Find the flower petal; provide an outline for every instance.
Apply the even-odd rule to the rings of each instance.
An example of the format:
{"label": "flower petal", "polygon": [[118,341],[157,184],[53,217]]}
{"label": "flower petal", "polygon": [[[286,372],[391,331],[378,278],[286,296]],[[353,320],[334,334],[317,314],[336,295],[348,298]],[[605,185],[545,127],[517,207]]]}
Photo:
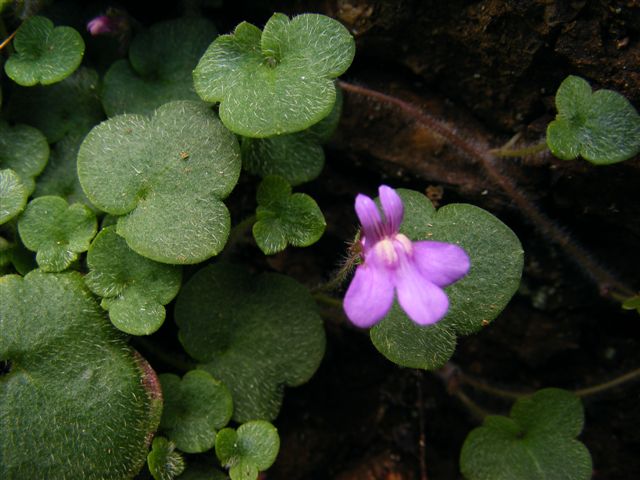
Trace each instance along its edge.
{"label": "flower petal", "polygon": [[362,194],[358,194],[355,203],[355,209],[363,230],[367,245],[371,246],[381,239],[384,235],[382,220],[377,206],[371,198]]}
{"label": "flower petal", "polygon": [[417,266],[409,259],[408,259],[397,273],[395,283],[398,294],[398,301],[411,320],[420,325],[427,325],[432,324],[442,319],[446,314],[448,310],[449,302],[448,298],[444,291],[438,286],[431,282],[422,275]]}
{"label": "flower petal", "polygon": [[385,217],[385,233],[389,236],[398,232],[403,219],[404,210],[402,200],[395,190],[385,185],[379,186],[379,195]]}
{"label": "flower petal", "polygon": [[470,266],[470,259],[464,249],[457,245],[443,242],[428,241],[413,242],[413,261],[417,266],[422,276],[440,287],[446,286],[462,278],[469,272]]}
{"label": "flower petal", "polygon": [[365,263],[358,267],[344,298],[343,305],[348,318],[356,325],[363,328],[367,328],[372,326],[384,317],[391,307],[393,302],[394,290],[391,275],[384,269]]}

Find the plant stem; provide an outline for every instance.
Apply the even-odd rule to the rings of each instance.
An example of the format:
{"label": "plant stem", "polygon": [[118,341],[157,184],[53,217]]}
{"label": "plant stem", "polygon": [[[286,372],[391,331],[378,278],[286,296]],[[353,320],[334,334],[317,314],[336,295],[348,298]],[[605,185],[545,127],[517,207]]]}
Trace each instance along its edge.
{"label": "plant stem", "polygon": [[15,36],[17,32],[17,30],[16,30],[3,41],[0,45],[0,50],[4,49],[4,47],[8,45]]}
{"label": "plant stem", "polygon": [[623,384],[634,380],[640,378],[640,368],[639,368],[606,382],[593,386],[573,391],[578,397],[585,397],[597,394],[614,388]]}
{"label": "plant stem", "polygon": [[338,80],[338,84],[344,91],[357,95],[368,97],[381,103],[394,106],[406,115],[425,126],[444,139],[470,159],[475,161],[482,165],[489,178],[501,188],[512,200],[516,205],[543,234],[564,249],[568,256],[597,286],[602,296],[611,297],[618,295],[631,296],[633,290],[618,280],[608,271],[597,263],[584,248],[574,242],[568,233],[553,221],[536,206],[511,178],[501,172],[495,162],[496,156],[487,148],[481,148],[472,141],[465,138],[457,132],[455,128],[435,118],[412,104],[393,96],[371,89]]}
{"label": "plant stem", "polygon": [[342,310],[343,306],[342,301],[328,295],[319,292],[313,293],[313,298],[319,303],[323,304],[328,307]]}
{"label": "plant stem", "polygon": [[517,149],[512,149],[503,147],[498,149],[493,149],[488,152],[498,157],[520,157],[532,155],[543,152],[548,148],[546,142],[542,142],[537,144]]}

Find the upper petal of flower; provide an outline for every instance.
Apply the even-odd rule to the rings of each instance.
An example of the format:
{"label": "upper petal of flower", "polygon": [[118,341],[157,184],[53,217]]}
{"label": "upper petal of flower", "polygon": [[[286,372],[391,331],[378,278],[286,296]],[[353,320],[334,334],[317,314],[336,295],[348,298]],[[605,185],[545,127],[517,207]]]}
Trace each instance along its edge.
{"label": "upper petal of flower", "polygon": [[378,208],[371,198],[362,194],[358,194],[355,203],[355,210],[362,226],[363,233],[366,240],[366,244],[370,247],[378,241],[384,236],[384,232],[383,223]]}
{"label": "upper petal of flower", "polygon": [[443,290],[423,276],[418,268],[410,258],[406,258],[395,278],[395,285],[397,290],[399,303],[411,320],[420,325],[427,325],[432,324],[440,320],[446,315],[449,305],[449,301],[447,296]]}
{"label": "upper petal of flower", "polygon": [[458,245],[443,242],[431,241],[419,241],[413,243],[413,261],[424,278],[441,287],[446,286],[462,278],[469,272],[470,266],[470,260],[466,252]]}
{"label": "upper petal of flower", "polygon": [[343,305],[348,318],[356,325],[363,328],[371,327],[385,316],[393,304],[394,292],[392,277],[384,268],[379,268],[375,265],[370,264],[364,263],[358,267],[344,298]]}
{"label": "upper petal of flower", "polygon": [[379,195],[382,207],[385,217],[385,232],[388,236],[398,232],[403,219],[404,210],[402,200],[395,190],[385,185],[379,186]]}

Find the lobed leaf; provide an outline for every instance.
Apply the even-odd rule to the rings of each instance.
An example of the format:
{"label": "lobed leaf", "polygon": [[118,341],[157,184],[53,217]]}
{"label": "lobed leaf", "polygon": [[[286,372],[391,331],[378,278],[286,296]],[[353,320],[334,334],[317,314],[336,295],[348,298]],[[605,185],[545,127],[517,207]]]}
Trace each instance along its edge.
{"label": "lobed leaf", "polygon": [[584,415],[580,400],[570,392],[553,388],[548,388],[539,391],[529,397],[518,400],[512,409],[510,418],[499,416],[490,416],[485,419],[484,425],[473,430],[466,439],[461,452],[460,463],[462,472],[467,480],[509,480],[517,478],[523,480],[589,480],[592,475],[592,463],[590,454],[584,445],[574,438],[582,431]]}
{"label": "lobed leaf", "polygon": [[24,244],[29,250],[37,252],[36,260],[40,268],[44,271],[58,272],[66,269],[78,258],[78,254],[88,250],[91,240],[95,236],[97,229],[97,221],[94,213],[87,206],[80,204],[74,204],[70,206],[63,198],[52,196],[44,196],[31,201],[20,218],[18,224],[19,234]]}
{"label": "lobed leaf", "polygon": [[551,151],[556,157],[566,160],[572,160],[579,156],[595,164],[611,164],[632,158],[640,152],[640,116],[627,99],[614,91],[602,89],[593,93],[589,84],[582,78],[575,76],[568,76],[561,84],[556,94],[556,105],[558,112],[556,119],[547,126],[547,143]]}
{"label": "lobed leaf", "polygon": [[164,407],[160,427],[175,444],[178,449],[188,453],[200,453],[213,448],[218,430],[227,425],[232,415],[232,402],[231,395],[225,385],[213,378],[210,374],[203,370],[190,370],[181,380],[177,375],[169,374],[163,374],[159,376],[164,396]]}
{"label": "lobed leaf", "polygon": [[64,26],[55,27],[49,19],[39,16],[35,16],[26,20],[17,31],[13,44],[15,51],[5,63],[5,71],[10,78],[20,85],[25,86],[33,86],[37,84],[47,85],[58,82],[69,76],[77,69],[81,62],[84,54],[85,46],[81,36],[74,28]]}
{"label": "lobed leaf", "polygon": [[292,194],[290,185],[283,177],[269,176],[264,179],[258,188],[257,197],[258,205],[256,213],[257,220],[253,227],[253,235],[260,249],[267,255],[274,254],[285,249],[288,244],[299,247],[305,247],[317,242],[324,232],[326,224],[323,214],[314,200],[308,195],[300,193]]}
{"label": "lobed leaf", "polygon": [[253,276],[239,267],[226,264],[214,264],[206,267],[197,272],[182,289],[177,299],[175,315],[181,343],[192,357],[202,363],[201,367],[223,382],[231,391],[234,404],[234,419],[240,422],[252,419],[272,419],[277,416],[282,400],[284,386],[295,386],[306,382],[318,367],[324,353],[325,343],[324,330],[313,299],[305,288],[292,279],[283,275],[269,273]]}
{"label": "lobed leaf", "polygon": [[262,32],[257,27],[245,22],[238,25],[233,34],[220,36],[210,45],[198,64],[193,75],[196,92],[207,102],[220,102],[220,117],[228,128],[241,136],[262,138],[301,131],[318,122],[331,113],[337,97],[333,79],[345,72],[354,58],[355,46],[353,38],[345,27],[331,18],[316,14],[303,14],[290,19],[285,15],[276,13],[269,19]]}
{"label": "lobed leaf", "polygon": [[0,169],[13,169],[18,175],[28,195],[34,191],[35,185],[34,178],[42,172],[46,165],[49,155],[49,146],[45,137],[35,128],[25,125],[18,125],[11,127],[5,122],[0,119]]}
{"label": "lobed leaf", "polygon": [[102,97],[105,110],[110,117],[124,113],[150,114],[164,103],[177,100],[200,100],[193,87],[192,72],[198,61],[217,33],[215,26],[207,19],[194,17],[177,19],[158,23],[135,37],[129,50],[129,60],[117,60],[110,68],[105,76]]}
{"label": "lobed leaf", "polygon": [[165,306],[177,295],[181,282],[181,272],[180,267],[158,263],[137,254],[127,246],[126,241],[116,233],[115,227],[106,227],[96,236],[89,249],[87,257],[89,272],[85,277],[86,284],[95,293],[103,298],[103,307],[108,310],[111,321],[118,329],[133,335],[148,335],[160,328],[165,318]]}
{"label": "lobed leaf", "polygon": [[116,116],[100,124],[89,133],[80,148],[78,155],[78,172],[81,185],[90,201],[100,209],[114,215],[121,215],[117,223],[117,231],[136,253],[156,261],[174,264],[198,263],[219,253],[226,241],[230,227],[229,212],[222,201],[233,189],[238,179],[241,166],[238,143],[234,135],[223,126],[215,114],[203,104],[186,101],[179,101],[161,105],[151,117],[127,114]]}
{"label": "lobed leaf", "polygon": [[399,231],[412,240],[432,240],[458,244],[465,249],[471,260],[471,269],[467,276],[445,289],[450,301],[449,311],[443,319],[431,326],[420,326],[411,321],[396,302],[387,316],[370,330],[371,339],[375,347],[388,359],[400,365],[411,368],[436,369],[445,364],[454,352],[457,336],[471,334],[488,325],[505,307],[519,286],[523,265],[523,252],[519,240],[511,230],[493,215],[475,206],[464,204],[451,204],[436,210],[425,196],[415,191],[398,189],[404,204],[404,220]]}
{"label": "lobed leaf", "polygon": [[155,480],[172,480],[181,475],[185,468],[185,463],[181,454],[175,450],[175,444],[162,437],[157,437],[153,439],[152,448],[147,457],[147,464],[152,475]]}
{"label": "lobed leaf", "polygon": [[236,430],[226,428],[220,431],[216,440],[216,453],[221,463],[228,468],[231,480],[254,480],[258,478],[258,473],[267,469],[273,464],[277,456],[280,445],[279,435],[276,428],[268,422],[260,420],[255,420],[244,423]]}
{"label": "lobed leaf", "polygon": [[35,270],[23,277],[10,275],[0,278],[0,359],[10,366],[0,377],[0,428],[2,435],[0,454],[0,479],[19,480],[34,478],[74,478],[110,480],[132,479],[144,463],[151,436],[158,426],[161,407],[161,395],[155,374],[149,365],[127,345],[120,334],[112,327],[77,273],[52,274]]}
{"label": "lobed leaf", "polygon": [[13,169],[2,169],[0,172],[0,225],[6,223],[20,213],[25,207],[29,195],[18,174]]}

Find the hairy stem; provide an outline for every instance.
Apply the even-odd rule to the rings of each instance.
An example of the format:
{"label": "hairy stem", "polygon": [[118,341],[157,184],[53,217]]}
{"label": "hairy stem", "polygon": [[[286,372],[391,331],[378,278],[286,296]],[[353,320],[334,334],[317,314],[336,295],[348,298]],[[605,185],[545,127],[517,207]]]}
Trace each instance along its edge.
{"label": "hairy stem", "polygon": [[392,106],[396,108],[406,115],[425,126],[448,142],[466,156],[482,165],[488,177],[503,190],[538,229],[542,233],[562,248],[573,261],[597,286],[601,295],[611,298],[620,295],[629,296],[633,293],[632,289],[621,282],[608,271],[591,258],[590,254],[582,247],[576,244],[566,231],[554,222],[536,206],[511,178],[501,172],[495,161],[497,157],[488,148],[484,149],[460,135],[453,127],[439,120],[413,105],[396,97],[371,89],[343,81],[337,81],[340,88],[349,93],[370,98],[380,103]]}

